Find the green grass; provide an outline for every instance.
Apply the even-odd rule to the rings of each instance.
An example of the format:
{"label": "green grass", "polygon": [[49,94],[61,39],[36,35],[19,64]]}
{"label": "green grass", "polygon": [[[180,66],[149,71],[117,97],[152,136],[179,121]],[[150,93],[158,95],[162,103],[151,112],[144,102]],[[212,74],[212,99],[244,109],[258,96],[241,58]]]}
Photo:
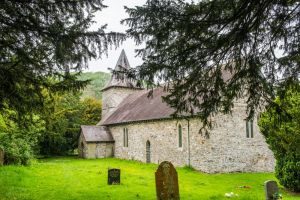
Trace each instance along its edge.
{"label": "green grass", "polygon": [[[95,199],[100,200],[111,199],[115,200],[132,199],[156,199],[154,173],[158,166],[154,164],[145,164],[133,161],[129,161],[114,159],[86,160],[67,157],[69,158],[59,158],[43,159],[29,166],[8,166],[0,167],[0,200],[5,199],[10,200],[17,199],[28,200],[26,199],[40,200],[81,199],[90,200]],[[264,195],[263,184],[265,180],[275,179],[273,174],[269,173],[249,173],[227,174],[205,174],[194,171],[188,168],[177,168],[179,179],[179,186],[181,199],[191,200],[220,199],[228,199],[223,195],[227,192],[233,192],[239,195],[237,199],[251,199],[260,200],[264,199]],[[121,168],[121,185],[115,185],[111,186],[107,185],[107,168]],[[300,196],[292,196],[287,194],[281,189],[285,200],[300,200]],[[250,188],[239,188],[239,186],[250,186]]]}

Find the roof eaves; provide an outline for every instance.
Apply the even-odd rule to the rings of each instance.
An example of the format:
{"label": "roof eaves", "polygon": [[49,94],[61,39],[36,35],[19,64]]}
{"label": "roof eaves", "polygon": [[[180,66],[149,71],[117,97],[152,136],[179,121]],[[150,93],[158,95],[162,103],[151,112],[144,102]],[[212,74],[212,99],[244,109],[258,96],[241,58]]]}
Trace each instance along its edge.
{"label": "roof eaves", "polygon": [[163,121],[180,119],[184,119],[197,118],[197,116],[185,116],[173,117],[169,116],[171,117],[158,118],[148,119],[140,120],[126,121],[122,122],[114,123],[101,124],[101,126],[115,126],[127,124],[141,123],[148,122]]}
{"label": "roof eaves", "polygon": [[115,143],[114,139],[113,141],[105,140],[107,141],[86,141],[86,143]]}
{"label": "roof eaves", "polygon": [[108,90],[106,89],[115,88],[127,88],[135,90],[144,90],[144,88],[140,87],[130,87],[122,86],[114,85],[110,85],[106,87],[104,87],[104,88],[100,90],[102,92]]}

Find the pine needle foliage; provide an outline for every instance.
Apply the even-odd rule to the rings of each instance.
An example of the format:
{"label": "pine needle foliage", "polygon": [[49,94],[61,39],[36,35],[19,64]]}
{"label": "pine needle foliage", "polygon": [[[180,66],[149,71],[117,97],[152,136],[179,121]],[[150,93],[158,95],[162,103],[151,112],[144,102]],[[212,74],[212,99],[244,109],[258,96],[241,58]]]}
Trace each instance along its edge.
{"label": "pine needle foliage", "polygon": [[105,25],[93,31],[91,27],[95,13],[106,7],[101,0],[29,0],[21,1],[1,0],[0,5],[0,78],[1,82],[0,87],[0,109],[5,104],[16,110],[21,114],[26,112],[35,110],[43,106],[43,101],[42,90],[46,89],[51,92],[66,91],[76,91],[83,88],[87,83],[87,81],[78,81],[76,77],[83,69],[88,67],[87,63],[90,58],[96,58],[104,54],[111,45],[118,46],[124,39],[124,34],[113,32],[105,33]]}
{"label": "pine needle foliage", "polygon": [[[145,47],[136,51],[144,59],[144,63],[133,72],[137,77],[151,83],[160,82],[165,82],[170,94],[164,98],[167,103],[178,110],[174,115],[187,112],[198,116],[203,120],[205,125],[209,125],[209,117],[219,112],[230,114],[235,98],[245,98],[247,103],[248,118],[252,118],[255,112],[260,106],[270,103],[275,97],[275,86],[286,87],[291,80],[299,82],[300,64],[300,2],[295,0],[260,0],[256,1],[240,0],[204,0],[190,3],[180,0],[148,0],[145,5],[133,8],[125,8],[130,17],[121,22],[130,26],[127,32],[128,36],[135,39],[136,43],[145,45]],[[230,77],[224,77],[224,71],[229,72]]]}
{"label": "pine needle foliage", "polygon": [[259,125],[261,133],[263,134],[270,148],[273,152],[276,160],[275,174],[281,184],[290,190],[296,192],[300,192],[300,119],[300,83],[295,83],[290,86],[288,90],[283,91],[279,89],[278,95],[275,100],[274,103],[267,106],[265,111],[260,116]]}

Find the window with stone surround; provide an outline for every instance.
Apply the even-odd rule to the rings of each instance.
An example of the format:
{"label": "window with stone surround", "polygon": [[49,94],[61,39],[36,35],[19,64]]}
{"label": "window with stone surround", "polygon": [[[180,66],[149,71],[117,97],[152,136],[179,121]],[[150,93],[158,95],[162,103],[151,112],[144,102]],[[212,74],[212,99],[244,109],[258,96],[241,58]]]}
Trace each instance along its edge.
{"label": "window with stone surround", "polygon": [[246,120],[246,137],[249,138],[253,138],[254,134],[253,136],[253,120],[252,119],[250,120]]}
{"label": "window with stone surround", "polygon": [[123,128],[123,145],[124,147],[128,147],[128,129],[127,128]]}
{"label": "window with stone surround", "polygon": [[178,146],[181,147],[182,147],[182,127],[180,123],[178,126]]}

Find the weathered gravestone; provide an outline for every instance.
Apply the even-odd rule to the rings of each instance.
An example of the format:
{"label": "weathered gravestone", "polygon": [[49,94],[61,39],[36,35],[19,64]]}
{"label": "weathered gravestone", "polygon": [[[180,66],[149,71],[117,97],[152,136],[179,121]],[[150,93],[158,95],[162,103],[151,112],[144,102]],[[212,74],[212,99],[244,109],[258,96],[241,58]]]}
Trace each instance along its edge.
{"label": "weathered gravestone", "polygon": [[278,193],[278,188],[277,183],[278,182],[274,181],[268,180],[270,181],[266,181],[265,184],[265,188],[266,200],[273,200],[274,198],[274,194],[277,193]]}
{"label": "weathered gravestone", "polygon": [[119,185],[120,183],[120,169],[109,169],[108,172],[108,185]]}
{"label": "weathered gravestone", "polygon": [[179,194],[178,177],[177,173],[174,167],[171,162],[165,161],[159,165],[159,166],[155,174],[156,184],[156,188],[157,200],[179,200],[180,198]]}
{"label": "weathered gravestone", "polygon": [[4,151],[0,146],[0,166],[4,164]]}

